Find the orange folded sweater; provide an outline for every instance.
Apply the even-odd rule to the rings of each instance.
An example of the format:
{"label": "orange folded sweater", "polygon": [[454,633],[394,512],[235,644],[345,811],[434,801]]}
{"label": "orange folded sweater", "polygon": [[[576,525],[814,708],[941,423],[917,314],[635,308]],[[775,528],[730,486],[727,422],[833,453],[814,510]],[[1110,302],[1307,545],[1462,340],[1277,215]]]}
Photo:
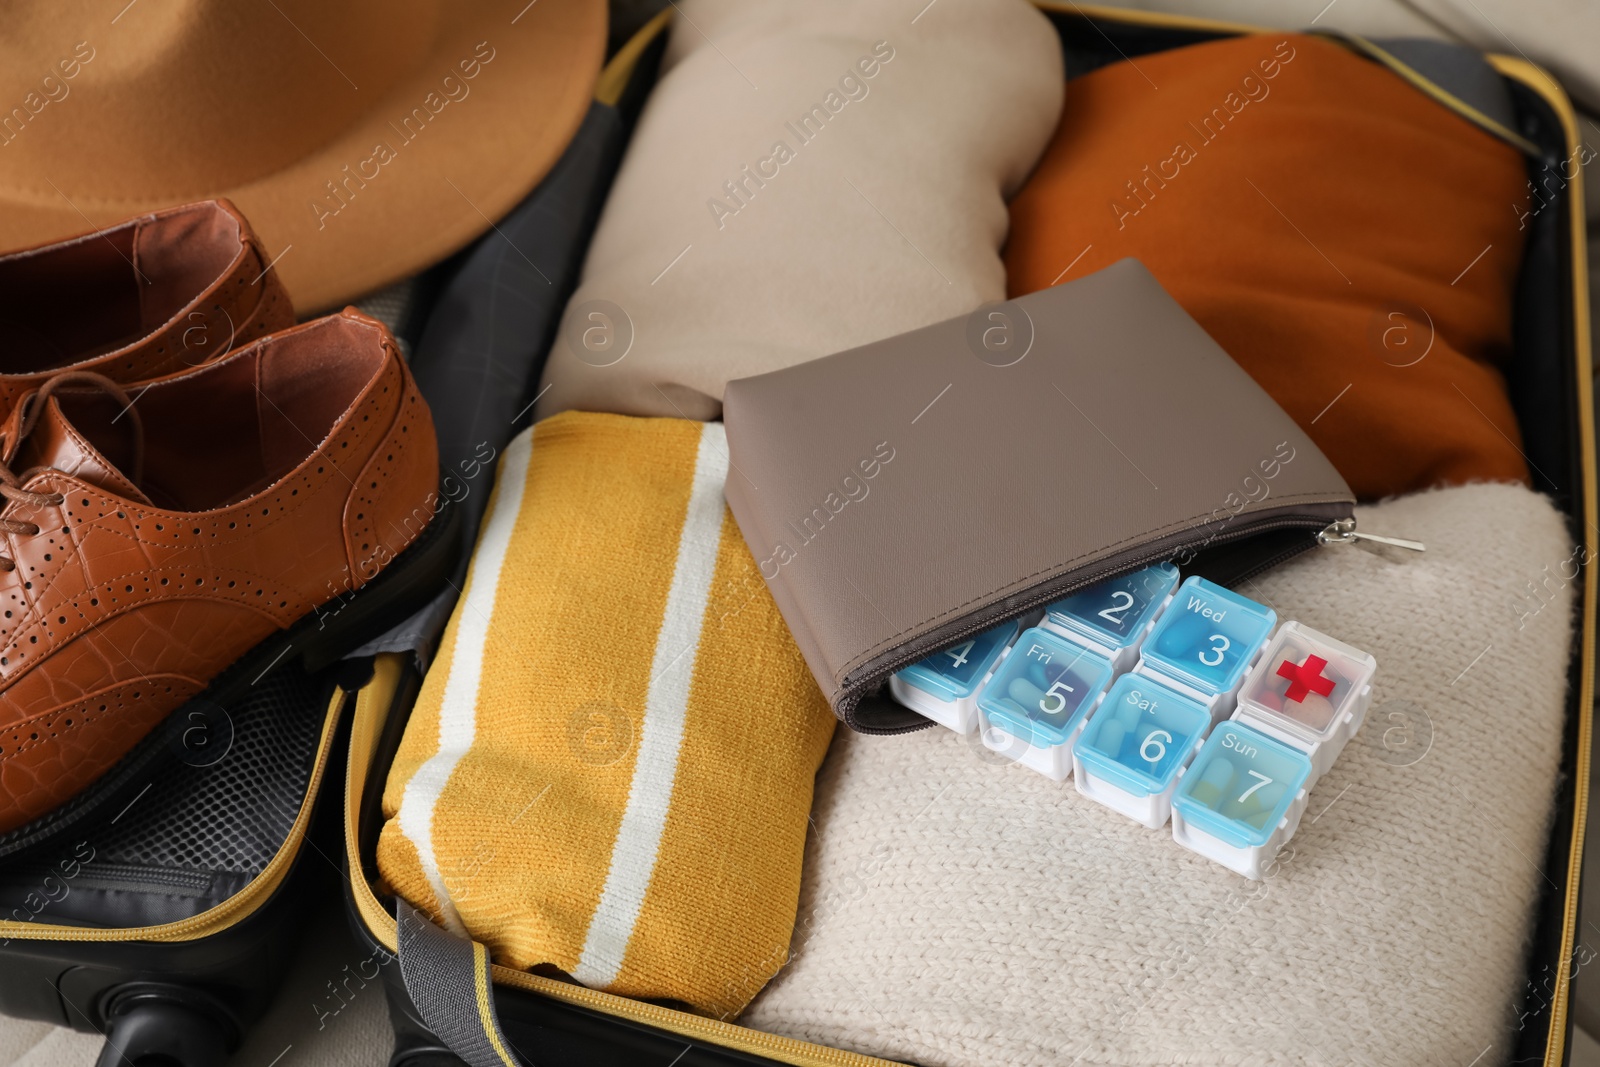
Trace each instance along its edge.
{"label": "orange folded sweater", "polygon": [[1072,81],[1054,143],[1012,206],[1007,285],[1013,297],[1085,275],[1127,256],[1139,257],[1188,311],[1307,431],[1363,499],[1475,480],[1527,481],[1517,426],[1500,369],[1511,356],[1512,292],[1521,255],[1526,173],[1518,151],[1427,97],[1386,69],[1330,41],[1301,35],[1266,35],[1222,40],[1116,63]]}

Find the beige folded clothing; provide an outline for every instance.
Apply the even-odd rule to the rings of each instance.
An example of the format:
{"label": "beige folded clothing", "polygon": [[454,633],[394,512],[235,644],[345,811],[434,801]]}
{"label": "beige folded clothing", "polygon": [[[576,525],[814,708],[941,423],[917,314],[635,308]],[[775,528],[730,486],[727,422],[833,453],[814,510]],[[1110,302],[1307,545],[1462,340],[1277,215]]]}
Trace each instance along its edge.
{"label": "beige folded clothing", "polygon": [[888,738],[838,733],[818,783],[793,959],[744,1015],[744,1025],[935,1067],[943,1065],[1397,1064],[1503,1062],[1514,1025],[1560,754],[1574,590],[1566,581],[1579,565],[1561,517],[1547,501],[1518,486],[1478,485],[1424,493],[1357,510],[1362,528],[1425,540],[1426,555],[1404,560],[1353,547],[1318,549],[1241,588],[1277,611],[1373,653],[1380,664],[1366,725],[1314,789],[1303,821],[1268,881],[1253,884],[1075,793],[941,729]]}
{"label": "beige folded clothing", "polygon": [[1065,86],[1059,40],[1045,18],[1024,0],[953,0],[931,5],[905,0],[682,0],[661,76],[629,146],[547,365],[538,418],[571,409],[715,419],[726,380],[778,369],[948,318],[1006,296],[999,252],[1007,231],[1006,199],[1022,184],[1055,128]]}

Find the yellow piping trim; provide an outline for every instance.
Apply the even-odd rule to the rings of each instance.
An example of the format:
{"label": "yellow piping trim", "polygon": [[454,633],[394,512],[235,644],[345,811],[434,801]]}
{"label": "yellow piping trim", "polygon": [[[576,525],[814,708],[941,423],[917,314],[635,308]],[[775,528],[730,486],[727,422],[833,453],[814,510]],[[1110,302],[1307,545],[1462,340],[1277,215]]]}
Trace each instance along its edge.
{"label": "yellow piping trim", "polygon": [[[1583,624],[1579,650],[1582,657],[1579,699],[1578,747],[1575,777],[1575,808],[1569,851],[1562,943],[1545,1060],[1546,1067],[1559,1067],[1564,1059],[1571,972],[1566,962],[1573,958],[1591,768],[1590,751],[1593,728],[1596,605],[1600,592],[1600,572],[1595,563],[1600,534],[1596,495],[1596,451],[1591,350],[1583,183],[1581,179],[1569,181],[1575,321],[1574,340],[1577,361],[1580,422],[1580,451],[1585,493],[1584,520],[1589,562],[1585,569]],[[1576,117],[1565,91],[1546,71],[1519,57],[1493,55],[1488,58],[1498,72],[1527,86],[1547,101],[1560,118],[1565,136],[1567,159],[1576,166],[1579,141]]]}
{"label": "yellow piping trim", "polygon": [[315,801],[330,757],[333,740],[346,697],[344,691],[336,689],[325,716],[315,764],[297,817],[279,850],[258,876],[236,894],[212,908],[195,916],[165,924],[142,927],[95,928],[64,926],[32,922],[0,921],[0,938],[73,942],[124,942],[131,941],[184,942],[212,936],[249,917],[256,909],[284,880],[306,835]]}
{"label": "yellow piping trim", "polygon": [[481,1025],[497,1055],[506,1067],[520,1067],[509,1053],[502,1042],[492,1005],[489,976],[489,960],[486,947],[475,941],[471,943],[473,956],[476,996]]}
{"label": "yellow piping trim", "polygon": [[1361,36],[1330,31],[1317,31],[1316,35],[1343,46],[1384,66],[1413,87],[1474,124],[1532,157],[1540,158],[1542,153],[1537,145],[1438,85],[1377,44]]}
{"label": "yellow piping trim", "polygon": [[656,37],[665,30],[670,21],[672,10],[670,6],[654,17],[630,38],[602,70],[596,84],[595,100],[604,105],[615,106],[632,77],[639,58]]}
{"label": "yellow piping trim", "polygon": [[387,935],[379,938],[391,953],[399,952],[394,917],[386,912],[373,893],[365,875],[359,848],[359,820],[360,806],[378,742],[386,723],[399,684],[404,658],[401,654],[385,653],[374,657],[374,675],[357,694],[351,727],[344,794],[346,855],[357,908],[369,929],[378,936],[387,920]]}
{"label": "yellow piping trim", "polygon": [[1237,23],[1200,17],[1176,15],[1108,7],[1094,4],[1080,4],[1067,0],[1034,0],[1035,6],[1043,10],[1131,24],[1186,29],[1223,34],[1255,34],[1269,32],[1273,28],[1241,23]]}

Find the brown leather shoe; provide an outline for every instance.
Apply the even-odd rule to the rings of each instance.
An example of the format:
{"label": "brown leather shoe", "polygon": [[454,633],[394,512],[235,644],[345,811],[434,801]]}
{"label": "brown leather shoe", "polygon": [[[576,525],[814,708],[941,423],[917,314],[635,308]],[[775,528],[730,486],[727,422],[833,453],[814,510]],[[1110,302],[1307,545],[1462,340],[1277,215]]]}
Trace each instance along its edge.
{"label": "brown leather shoe", "polygon": [[[150,383],[131,406],[121,388],[91,373],[63,373],[20,402],[4,426],[0,473],[0,798],[0,832],[20,827],[29,839],[60,829],[61,819],[149,775],[163,719],[198,695],[226,707],[271,669],[304,657],[330,661],[390,627],[435,595],[454,560],[454,544],[436,548],[437,451],[430,413],[386,328],[349,308],[344,312],[274,335],[212,363]],[[92,785],[86,799],[57,808]]]}
{"label": "brown leather shoe", "polygon": [[95,371],[123,384],[158,377],[204,363],[269,333],[293,326],[294,314],[289,298],[242,215],[227,200],[209,200],[136,217],[100,231],[0,256],[0,418],[27,392],[62,370]]}

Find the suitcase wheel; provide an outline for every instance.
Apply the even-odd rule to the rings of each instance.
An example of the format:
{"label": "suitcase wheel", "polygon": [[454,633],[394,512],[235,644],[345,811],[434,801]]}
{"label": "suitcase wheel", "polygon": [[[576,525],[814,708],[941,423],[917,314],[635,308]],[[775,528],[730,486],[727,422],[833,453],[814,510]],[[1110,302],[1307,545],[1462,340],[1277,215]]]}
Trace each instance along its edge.
{"label": "suitcase wheel", "polygon": [[186,1003],[183,989],[173,989],[170,993],[143,992],[133,997],[117,998],[108,1011],[106,1041],[95,1067],[224,1067],[233,1035],[232,1028],[204,1004]]}

